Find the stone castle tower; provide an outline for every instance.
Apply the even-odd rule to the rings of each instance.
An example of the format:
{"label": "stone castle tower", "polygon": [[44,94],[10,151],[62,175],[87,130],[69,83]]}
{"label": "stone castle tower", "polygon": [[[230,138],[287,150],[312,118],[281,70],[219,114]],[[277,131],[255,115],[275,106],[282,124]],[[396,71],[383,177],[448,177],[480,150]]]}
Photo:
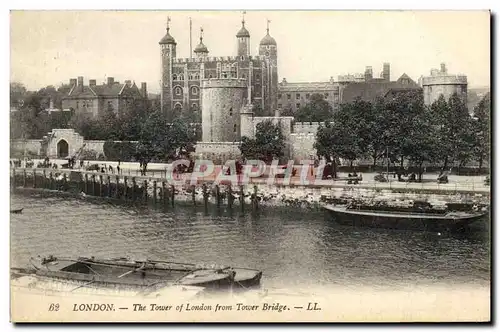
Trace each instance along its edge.
{"label": "stone castle tower", "polygon": [[463,75],[453,75],[448,73],[446,65],[442,62],[440,70],[435,69],[431,70],[431,75],[420,79],[423,90],[424,98],[424,103],[427,105],[431,105],[434,101],[438,100],[442,94],[447,101],[455,92],[462,99],[465,104],[467,103],[467,76]]}
{"label": "stone castle tower", "polygon": [[176,49],[177,44],[175,40],[170,34],[170,28],[167,24],[167,34],[159,41],[161,52],[161,108],[169,122],[182,114],[192,116],[193,122],[201,122],[202,110],[205,105],[202,101],[202,81],[208,79],[238,79],[243,80],[246,87],[243,98],[246,104],[251,104],[262,108],[265,115],[273,115],[277,107],[278,85],[277,42],[269,35],[269,20],[267,27],[267,33],[261,41],[259,46],[258,55],[251,55],[250,42],[250,34],[245,25],[245,19],[236,35],[236,55],[219,57],[209,56],[208,48],[203,42],[203,29],[200,35],[200,42],[194,51],[194,58],[177,58]]}

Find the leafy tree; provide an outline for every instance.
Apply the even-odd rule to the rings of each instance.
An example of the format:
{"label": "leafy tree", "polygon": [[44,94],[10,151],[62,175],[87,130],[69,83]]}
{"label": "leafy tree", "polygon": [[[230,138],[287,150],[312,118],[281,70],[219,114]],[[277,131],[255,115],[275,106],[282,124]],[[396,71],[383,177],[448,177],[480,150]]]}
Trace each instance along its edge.
{"label": "leafy tree", "polygon": [[319,94],[312,94],[310,97],[310,101],[303,107],[302,107],[296,112],[295,117],[296,121],[303,122],[319,122],[330,121],[333,116],[333,109],[331,105],[325,100],[323,95]]}
{"label": "leafy tree", "polygon": [[270,119],[257,124],[255,138],[243,137],[240,147],[239,146],[241,153],[245,159],[254,159],[261,160],[269,164],[274,159],[278,159],[284,156],[285,139],[279,124],[274,125]]}
{"label": "leafy tree", "polygon": [[341,139],[342,134],[338,126],[334,126],[328,122],[326,122],[325,126],[321,125],[318,129],[314,146],[316,150],[319,157],[323,157],[328,162],[332,163],[333,168],[332,172],[335,179],[337,176],[337,170],[338,160],[340,155],[337,142]]}
{"label": "leafy tree", "polygon": [[476,160],[479,164],[479,171],[481,171],[483,164],[484,160],[489,158],[490,151],[491,147],[490,142],[490,124],[491,102],[490,94],[488,93],[479,102],[474,109],[474,117],[472,127],[475,139],[474,144],[473,155]]}
{"label": "leafy tree", "polygon": [[28,93],[27,90],[23,84],[18,82],[11,82],[10,85],[10,106],[13,107],[18,107],[22,105],[25,97],[26,97]]}

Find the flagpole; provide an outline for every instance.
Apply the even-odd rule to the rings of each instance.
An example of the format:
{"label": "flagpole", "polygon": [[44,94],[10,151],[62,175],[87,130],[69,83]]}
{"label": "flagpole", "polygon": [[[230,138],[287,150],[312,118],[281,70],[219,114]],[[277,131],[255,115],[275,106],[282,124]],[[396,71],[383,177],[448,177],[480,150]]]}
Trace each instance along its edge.
{"label": "flagpole", "polygon": [[189,27],[190,35],[189,39],[190,43],[190,58],[192,58],[193,57],[192,52],[192,21],[190,16],[189,21]]}

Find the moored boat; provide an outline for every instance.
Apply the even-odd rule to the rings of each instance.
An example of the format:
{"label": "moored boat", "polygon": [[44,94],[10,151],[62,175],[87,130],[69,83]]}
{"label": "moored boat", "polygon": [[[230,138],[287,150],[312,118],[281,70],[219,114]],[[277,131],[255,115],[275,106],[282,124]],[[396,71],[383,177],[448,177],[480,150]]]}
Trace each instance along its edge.
{"label": "moored boat", "polygon": [[143,261],[124,258],[110,259],[100,259],[82,257],[75,259],[50,256],[46,258],[31,259],[34,274],[47,277],[80,281],[92,283],[113,284],[143,287],[160,286],[166,284],[203,287],[211,289],[219,289],[234,286],[238,287],[259,284],[262,275],[261,271],[249,269],[232,268],[228,266],[212,267],[201,267],[194,264],[147,260]]}
{"label": "moored boat", "polygon": [[10,213],[17,214],[23,213],[22,212],[24,208],[21,208],[19,209],[10,210]]}
{"label": "moored boat", "polygon": [[336,222],[343,225],[352,225],[379,228],[410,229],[415,230],[455,230],[462,229],[473,222],[485,216],[488,211],[451,211],[447,209],[438,208],[434,208],[429,204],[415,204],[411,206],[368,205],[354,203],[344,205],[326,205],[325,207],[333,216]]}

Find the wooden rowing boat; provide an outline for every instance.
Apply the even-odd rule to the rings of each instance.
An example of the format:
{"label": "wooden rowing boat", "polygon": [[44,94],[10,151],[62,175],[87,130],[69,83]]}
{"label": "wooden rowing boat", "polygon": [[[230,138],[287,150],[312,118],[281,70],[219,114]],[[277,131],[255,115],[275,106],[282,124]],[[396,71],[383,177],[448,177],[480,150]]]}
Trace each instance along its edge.
{"label": "wooden rowing boat", "polygon": [[18,209],[10,210],[10,213],[14,214],[18,214],[22,213],[22,212],[24,208],[20,208],[22,209]]}

